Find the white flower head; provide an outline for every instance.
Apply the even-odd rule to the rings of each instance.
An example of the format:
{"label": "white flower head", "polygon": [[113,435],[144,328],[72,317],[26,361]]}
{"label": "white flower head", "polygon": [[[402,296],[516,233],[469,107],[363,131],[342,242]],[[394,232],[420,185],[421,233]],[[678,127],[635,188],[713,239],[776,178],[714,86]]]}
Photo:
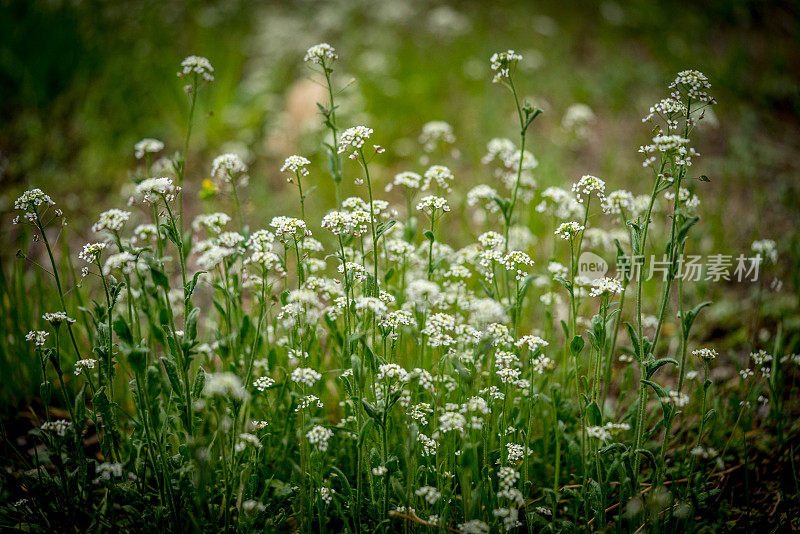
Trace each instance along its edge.
{"label": "white flower head", "polygon": [[697,70],[685,70],[678,73],[675,79],[669,86],[670,89],[683,90],[690,99],[710,104],[715,104],[714,98],[709,95],[707,91],[711,88],[711,84],[703,73]]}
{"label": "white flower head", "polygon": [[437,187],[448,192],[452,191],[450,184],[454,179],[454,175],[448,167],[440,165],[433,165],[425,171],[421,189],[426,190],[431,188],[432,183],[436,183]]}
{"label": "white flower head", "polygon": [[333,435],[333,431],[330,429],[320,425],[316,425],[305,434],[310,444],[315,446],[319,451],[323,452],[328,450],[328,442]]}
{"label": "white flower head", "polygon": [[563,223],[558,227],[554,233],[558,237],[560,237],[565,240],[571,240],[575,238],[579,233],[586,228],[580,223],[573,221]]}
{"label": "white flower head", "polygon": [[97,263],[103,250],[108,245],[105,243],[98,242],[96,243],[88,243],[83,246],[82,251],[79,253],[78,258],[88,263]]}
{"label": "white flower head", "polygon": [[156,203],[159,198],[163,199],[167,202],[174,200],[176,194],[182,189],[174,185],[173,181],[167,177],[156,177],[145,179],[137,184],[133,194],[130,198],[128,204],[131,205],[137,202],[151,203]]}
{"label": "white flower head", "polygon": [[302,237],[310,237],[311,233],[308,229],[304,220],[283,216],[278,217],[274,217],[270,223],[270,227],[274,228],[275,234],[282,243],[287,243],[290,238],[297,240]]}
{"label": "white flower head", "polygon": [[709,362],[715,359],[719,355],[715,349],[711,348],[704,347],[704,348],[697,349],[692,351],[692,354],[702,360]]}
{"label": "white flower head", "polygon": [[619,280],[612,278],[604,277],[592,281],[592,287],[590,290],[590,296],[595,297],[604,297],[616,294],[621,294],[623,291],[623,287]]}
{"label": "white flower head", "polygon": [[111,255],[107,258],[103,268],[103,274],[107,276],[114,270],[119,269],[125,274],[131,274],[136,266],[137,258],[135,255],[127,251],[123,251]]}
{"label": "white flower head", "polygon": [[576,195],[577,202],[583,203],[582,195],[588,196],[589,198],[594,191],[601,200],[604,200],[605,185],[604,181],[592,175],[584,175],[572,186],[572,190]]}
{"label": "white flower head", "polygon": [[320,43],[309,48],[306,53],[304,58],[304,62],[323,65],[329,67],[332,62],[338,59],[335,49],[327,43]]}
{"label": "white flower head", "polygon": [[754,241],[751,245],[751,250],[762,256],[767,258],[773,263],[777,262],[778,257],[777,254],[777,245],[775,241],[771,239],[763,239]]}
{"label": "white flower head", "polygon": [[352,148],[353,151],[350,157],[354,159],[357,157],[360,150],[373,133],[373,129],[363,126],[355,126],[344,130],[341,135],[337,152],[341,154]]}
{"label": "white flower head", "polygon": [[440,143],[445,144],[451,144],[455,143],[456,139],[453,133],[453,128],[449,123],[442,121],[431,121],[423,125],[419,140],[426,152],[433,152]]}
{"label": "white flower head", "polygon": [[438,210],[445,212],[450,212],[450,207],[446,199],[432,195],[423,197],[415,208],[419,211],[425,211],[432,215]]}
{"label": "white flower head", "polygon": [[[36,221],[37,215],[41,216],[43,211],[47,209],[47,207],[56,205],[50,196],[46,194],[39,188],[36,188],[26,191],[14,201],[14,209],[26,212],[23,218],[32,223]],[[15,217],[13,221],[16,225],[19,221],[19,217]],[[60,210],[56,210],[56,214],[60,216]],[[44,209],[40,209],[43,205]]]}
{"label": "white flower head", "polygon": [[45,345],[47,337],[49,336],[49,333],[45,331],[29,331],[25,337],[26,341],[32,341],[36,347],[42,347]]}
{"label": "white flower head", "polygon": [[633,209],[634,203],[634,197],[632,193],[626,190],[615,190],[608,194],[602,201],[602,208],[605,214],[621,214],[624,210],[628,212]]}
{"label": "white flower head", "polygon": [[510,78],[511,74],[511,70],[515,67],[518,61],[522,60],[522,56],[513,50],[507,50],[509,51],[494,53],[490,59],[490,66],[492,71],[494,72],[493,83],[499,83]]}
{"label": "white flower head", "polygon": [[[297,155],[292,155],[285,159],[284,163],[280,170],[282,172],[289,172],[293,174],[298,174],[301,176],[306,176],[310,173],[306,167],[310,164],[310,161],[304,157]],[[286,180],[290,182],[292,181],[292,175]]]}
{"label": "white flower head", "polygon": [[213,73],[214,69],[207,58],[200,56],[190,55],[181,62],[181,70],[177,75],[178,77],[183,78],[192,75],[197,75],[204,81],[209,83],[213,81],[214,79]]}
{"label": "white flower head", "polygon": [[86,370],[90,370],[95,368],[97,361],[96,359],[82,359],[75,362],[75,366],[74,375],[80,375]]}
{"label": "white flower head", "polygon": [[320,373],[313,369],[309,368],[295,368],[291,374],[291,380],[296,383],[301,384],[307,387],[312,387],[322,376]]}
{"label": "white flower head", "polygon": [[100,214],[99,220],[92,225],[92,231],[98,233],[103,231],[118,232],[124,224],[130,218],[131,214],[130,212],[118,209],[110,209]]}
{"label": "white flower head", "polygon": [[206,214],[202,214],[197,216],[192,223],[192,227],[195,231],[203,229],[212,234],[217,234],[221,233],[225,226],[231,221],[231,217],[225,213],[217,212],[218,213]]}
{"label": "white flower head", "polygon": [[216,157],[213,161],[211,175],[221,183],[231,183],[235,181],[241,181],[246,180],[246,175],[248,167],[239,156],[233,153],[227,153]]}
{"label": "white flower head", "polygon": [[411,190],[419,189],[422,182],[422,177],[417,173],[410,171],[406,171],[396,174],[392,182],[386,186],[385,191],[390,191],[397,186],[401,186]]}
{"label": "white flower head", "polygon": [[143,159],[146,155],[160,152],[164,147],[164,143],[159,140],[150,138],[144,138],[135,144],[134,147],[135,155],[136,159]]}
{"label": "white flower head", "polygon": [[54,312],[50,313],[43,313],[42,318],[50,323],[54,326],[58,326],[64,323],[73,324],[77,321],[75,319],[71,318],[64,312]]}

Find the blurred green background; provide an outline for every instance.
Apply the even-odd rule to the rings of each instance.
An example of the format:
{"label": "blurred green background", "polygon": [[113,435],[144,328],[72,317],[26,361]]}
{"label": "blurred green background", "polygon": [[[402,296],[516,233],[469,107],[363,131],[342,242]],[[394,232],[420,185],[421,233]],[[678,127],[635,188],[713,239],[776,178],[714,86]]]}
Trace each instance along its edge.
{"label": "blurred green background", "polygon": [[[324,170],[319,116],[314,102],[325,97],[302,60],[307,47],[326,40],[340,52],[334,79],[341,89],[340,126],[367,124],[375,129],[375,141],[388,149],[375,173],[384,182],[399,170],[423,170],[417,138],[424,123],[439,119],[453,124],[460,156],[442,159],[456,170],[459,194],[492,177],[479,161],[487,141],[494,136],[516,137],[515,117],[508,93],[492,83],[487,60],[493,51],[513,48],[524,55],[517,82],[521,92],[545,112],[530,133],[530,147],[541,163],[535,175],[541,186],[558,185],[566,188],[582,174],[591,173],[606,179],[610,190],[624,187],[641,194],[650,186],[636,148],[650,139],[649,128],[640,121],[680,69],[695,68],[707,73],[718,101],[708,127],[695,134],[697,149],[704,155],[695,165],[712,180],[701,189],[704,252],[746,253],[755,238],[777,239],[783,263],[776,273],[789,288],[797,288],[800,145],[800,20],[797,3],[752,1],[664,2],[653,0],[555,2],[439,2],[420,0],[255,2],[227,0],[215,2],[0,0],[0,215],[0,240],[13,244],[10,209],[18,192],[33,185],[51,194],[72,221],[67,235],[77,240],[90,238],[88,224],[103,210],[124,204],[120,191],[134,166],[133,143],[146,136],[164,140],[169,154],[181,149],[188,107],[177,72],[181,60],[190,53],[208,57],[216,69],[216,81],[203,91],[191,145],[186,198],[193,213],[203,209],[195,194],[215,155],[231,150],[244,156],[252,167],[245,214],[253,227],[263,227],[274,214],[296,215],[296,192],[288,187],[278,171],[284,157],[296,152],[314,159],[319,188],[309,200],[309,211],[316,220],[330,207],[330,181]],[[596,114],[584,137],[571,135],[561,124],[566,109],[574,103],[587,104]]]}

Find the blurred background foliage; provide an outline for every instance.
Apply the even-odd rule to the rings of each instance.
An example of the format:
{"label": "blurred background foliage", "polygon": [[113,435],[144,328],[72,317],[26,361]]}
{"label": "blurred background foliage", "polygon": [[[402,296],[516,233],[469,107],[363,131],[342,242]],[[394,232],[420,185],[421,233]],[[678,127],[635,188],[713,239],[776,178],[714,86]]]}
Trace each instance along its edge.
{"label": "blurred background foliage", "polygon": [[[706,129],[697,133],[698,171],[712,179],[700,189],[703,236],[697,253],[748,253],[752,240],[769,237],[778,241],[782,263],[769,274],[785,283],[782,294],[765,302],[765,317],[781,318],[787,307],[797,309],[800,211],[800,128],[800,18],[796,2],[719,0],[700,2],[664,2],[656,0],[438,2],[423,0],[249,2],[232,0],[199,2],[150,1],[0,0],[0,241],[4,244],[0,260],[7,260],[18,248],[9,213],[18,192],[32,186],[44,188],[68,214],[67,242],[90,240],[89,224],[103,210],[124,204],[124,189],[134,166],[133,143],[146,136],[163,140],[170,155],[181,148],[189,106],[176,70],[187,54],[206,55],[216,69],[216,82],[203,89],[189,155],[186,197],[191,215],[205,209],[197,193],[215,155],[233,150],[252,165],[245,211],[252,228],[264,227],[274,214],[298,215],[296,195],[278,171],[285,156],[298,152],[316,163],[310,178],[318,188],[307,202],[313,222],[331,207],[332,188],[321,149],[321,120],[314,102],[325,101],[324,91],[301,60],[307,47],[325,40],[341,55],[335,71],[341,127],[365,123],[375,129],[375,141],[388,149],[375,166],[379,180],[387,181],[398,170],[424,170],[418,138],[423,123],[441,119],[454,125],[458,151],[431,163],[445,163],[456,170],[460,199],[472,185],[494,179],[480,163],[488,139],[498,136],[516,138],[514,111],[504,90],[492,84],[487,61],[492,52],[512,48],[523,54],[518,80],[521,93],[545,111],[530,133],[530,147],[540,162],[536,177],[541,187],[556,185],[567,188],[582,174],[590,173],[606,179],[609,189],[628,188],[639,195],[649,188],[650,174],[643,170],[637,148],[652,137],[641,119],[680,69],[696,68],[709,75],[718,103]],[[727,332],[730,346],[747,340],[740,298],[754,298],[750,290],[734,282],[698,287],[706,299],[731,291],[738,297],[718,300],[709,337]],[[595,114],[584,136],[575,136],[561,124],[566,110],[575,103],[587,104]],[[361,194],[348,178],[346,194]],[[798,328],[797,319],[787,319],[787,328]],[[7,295],[4,309],[15,307]],[[478,225],[462,225],[477,234]]]}

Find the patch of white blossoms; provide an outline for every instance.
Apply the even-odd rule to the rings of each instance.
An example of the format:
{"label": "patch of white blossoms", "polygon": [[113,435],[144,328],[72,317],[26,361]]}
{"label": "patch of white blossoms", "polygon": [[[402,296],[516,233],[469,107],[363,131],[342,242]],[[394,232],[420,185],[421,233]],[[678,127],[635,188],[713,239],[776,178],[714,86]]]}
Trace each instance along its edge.
{"label": "patch of white blossoms", "polygon": [[312,429],[307,432],[306,436],[310,444],[316,447],[320,451],[324,452],[328,450],[328,442],[333,435],[333,431],[330,429],[320,425],[315,425]]}
{"label": "patch of white blossoms", "polygon": [[583,195],[586,195],[588,199],[595,192],[599,199],[603,200],[606,186],[605,182],[599,178],[591,175],[584,175],[572,186],[572,190],[576,195],[577,202],[584,203]]}
{"label": "patch of white blossoms", "polygon": [[143,180],[136,185],[134,192],[128,201],[129,205],[139,202],[152,204],[163,198],[167,202],[174,200],[176,194],[182,189],[174,185],[173,181],[167,177],[156,177]]}
{"label": "patch of white blossoms", "polygon": [[322,375],[314,369],[308,368],[295,368],[291,374],[291,380],[296,383],[301,384],[307,387],[311,387],[320,379]]}
{"label": "patch of white blossoms", "polygon": [[310,63],[323,65],[328,64],[338,59],[335,49],[327,43],[320,43],[309,48],[304,57],[304,61]]}
{"label": "patch of white blossoms", "polygon": [[157,139],[145,138],[135,144],[134,147],[135,156],[137,159],[141,159],[148,155],[157,153],[164,149],[164,143]]}
{"label": "patch of white blossoms", "polygon": [[[292,155],[285,159],[284,163],[280,170],[282,172],[289,172],[298,174],[301,176],[306,176],[310,173],[306,167],[310,164],[310,160],[298,155]],[[292,182],[292,177],[290,176],[287,181]]]}
{"label": "patch of white blossoms", "polygon": [[192,75],[197,75],[204,81],[209,83],[215,80],[213,75],[214,69],[208,59],[202,56],[190,55],[181,62],[181,70],[177,75],[182,78]]}
{"label": "patch of white blossoms", "polygon": [[450,207],[446,199],[434,195],[430,195],[422,198],[418,203],[416,207],[417,211],[425,211],[431,214],[435,213],[436,210],[440,210],[444,212],[450,212]]}
{"label": "patch of white blossoms", "polygon": [[556,236],[561,238],[565,240],[571,240],[575,238],[579,233],[585,230],[585,226],[580,223],[573,221],[563,223],[558,227],[554,233]]}
{"label": "patch of white blossoms", "polygon": [[103,231],[116,232],[122,229],[125,222],[129,220],[131,212],[118,209],[110,209],[100,214],[99,220],[92,225],[92,231],[98,233]]}
{"label": "patch of white blossoms", "polygon": [[239,156],[233,153],[227,153],[216,157],[212,163],[212,169],[211,173],[213,177],[221,183],[231,183],[237,180],[241,181],[246,180],[246,175],[248,167]]}
{"label": "patch of white blossoms", "polygon": [[349,149],[354,150],[349,157],[352,159],[356,159],[360,150],[373,133],[373,129],[363,126],[355,126],[347,129],[342,132],[337,150],[340,154],[345,152]]}
{"label": "patch of white blossoms", "polygon": [[504,81],[510,79],[511,71],[516,65],[518,61],[523,59],[521,55],[512,50],[507,50],[509,51],[494,53],[490,59],[490,69],[494,72],[493,83],[499,83]]}

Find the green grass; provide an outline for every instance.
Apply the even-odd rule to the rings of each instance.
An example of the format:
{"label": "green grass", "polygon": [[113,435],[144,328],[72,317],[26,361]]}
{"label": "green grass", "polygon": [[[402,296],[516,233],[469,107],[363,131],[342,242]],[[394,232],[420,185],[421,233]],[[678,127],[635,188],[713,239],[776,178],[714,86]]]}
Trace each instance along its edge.
{"label": "green grass", "polygon": [[[10,467],[2,476],[0,524],[9,529],[169,530],[384,532],[439,529],[427,521],[430,514],[451,529],[476,518],[500,530],[499,507],[519,508],[520,531],[744,530],[763,523],[785,529],[797,511],[797,353],[800,348],[800,242],[797,238],[796,127],[798,104],[791,8],[719,2],[674,13],[651,2],[584,4],[580,16],[567,15],[557,4],[473,3],[454,9],[426,3],[206,5],[136,3],[102,7],[7,2],[0,62],[4,112],[10,119],[0,138],[5,156],[0,265],[2,456]],[[577,250],[592,250],[613,264],[616,246],[556,239],[552,232],[563,221],[535,209],[548,185],[568,189],[584,174],[600,175],[608,187],[649,196],[655,180],[635,149],[654,135],[640,120],[679,69],[698,67],[713,83],[715,125],[690,132],[700,154],[691,168],[668,163],[664,167],[701,198],[697,209],[655,194],[651,222],[642,207],[617,218],[602,213],[595,197],[572,218],[617,235],[626,254],[647,236],[646,254],[749,254],[754,239],[775,238],[779,261],[763,264],[759,283],[651,281],[626,285],[625,297],[590,298],[576,291]],[[327,106],[324,79],[300,61],[308,45],[330,41],[341,55],[333,71],[338,132],[360,123],[375,129],[358,164],[342,156],[342,196],[386,198],[398,209],[392,229],[367,217],[364,238],[337,238],[319,223],[336,204],[324,142],[331,140],[315,101]],[[189,228],[194,215],[224,210],[233,216],[227,227],[247,237],[279,215],[299,217],[298,191],[278,169],[293,152],[312,160],[303,183],[307,226],[326,248],[301,254],[302,235],[272,244],[286,277],[244,263],[254,251],[233,247],[222,262],[199,263],[204,238],[219,246],[218,235]],[[520,97],[542,110],[523,138],[538,161],[534,199],[516,202],[481,158],[493,136],[520,142],[519,111],[507,90],[491,82],[488,57],[511,47],[525,56],[512,75]],[[162,236],[147,243],[129,241],[135,224],[153,221],[149,205],[124,206],[133,184],[152,174],[149,162],[133,160],[133,143],[145,136],[164,140],[173,179],[185,187],[177,200],[157,200]],[[426,323],[436,311],[485,330],[469,308],[480,297],[498,302],[514,340],[536,333],[550,344],[534,350],[454,332],[455,352],[431,345]],[[487,231],[508,232],[512,220],[528,229],[533,241],[519,247],[536,262],[517,281],[501,267],[490,280],[478,262],[455,254]],[[453,194],[434,188],[453,208],[432,222],[398,191],[383,192],[397,171],[420,172],[439,162],[454,171]],[[216,69],[214,83],[199,87],[188,153],[182,153],[190,103],[174,73],[188,52],[208,56]],[[11,224],[13,199],[30,186],[45,189],[70,221],[37,219],[47,230]],[[411,322],[393,339],[373,314],[354,305],[328,317],[335,296],[366,304],[379,287],[394,296],[389,310],[407,308]],[[228,150],[243,154],[249,166],[249,185],[208,195],[213,157]],[[479,428],[448,433],[439,418],[477,395],[490,403]],[[448,121],[457,137],[454,146],[426,154],[417,138],[429,120]],[[371,235],[413,244],[412,264],[371,256]],[[429,307],[409,296],[409,282],[432,280],[457,300]],[[564,129],[561,117],[573,103],[588,103],[596,115],[583,138]],[[121,232],[94,234],[89,227],[111,206],[134,213]],[[139,270],[100,277],[105,259],[120,250],[140,254]],[[494,367],[505,351],[515,354],[527,388],[504,383]],[[498,190],[493,209],[466,206],[466,191],[483,182]],[[522,506],[501,495],[502,467],[518,472]],[[110,242],[96,266],[77,259],[82,244],[106,237]],[[412,374],[397,392],[379,368],[392,362]],[[465,265],[471,274],[460,295],[446,283],[451,266]],[[322,376],[308,386],[291,379],[295,367],[314,367]],[[609,423],[628,424],[601,442],[584,429]],[[329,448],[314,447],[307,434],[318,425],[332,431]],[[78,322],[53,329],[41,314],[63,310]],[[295,325],[281,317],[298,297],[308,307]],[[63,437],[40,426],[62,417],[74,423]],[[707,367],[690,352],[705,345],[720,353]],[[328,265],[320,274],[334,290],[308,284],[319,259]],[[369,274],[336,273],[344,254]],[[54,26],[36,52],[26,32]],[[531,449],[525,460],[506,456],[510,441]],[[424,423],[406,412],[423,401],[432,407]],[[419,433],[438,440],[438,453],[425,456]],[[50,332],[43,347],[24,339],[31,329]],[[325,408],[297,408],[309,393],[321,398]],[[414,491],[426,485],[443,495],[432,503]],[[74,374],[76,359],[97,359],[95,368]],[[550,259],[567,266],[559,278],[546,270]],[[670,390],[689,394],[688,405],[669,401]],[[762,349],[774,358],[761,364],[747,355]],[[552,359],[553,368],[537,373],[537,357]],[[251,384],[258,376],[274,381],[264,392]],[[118,463],[124,477],[97,478]],[[689,453],[697,445],[716,450],[707,458]],[[562,304],[549,306],[539,298],[552,291]],[[698,214],[684,242],[675,235]],[[660,319],[656,328],[641,325],[647,315]],[[750,366],[757,376],[744,379],[737,372]],[[172,294],[188,282],[186,301]],[[491,385],[506,396],[492,402]],[[428,387],[425,371],[441,380]],[[329,502],[320,488],[336,490]],[[373,156],[373,142],[387,149]]]}

